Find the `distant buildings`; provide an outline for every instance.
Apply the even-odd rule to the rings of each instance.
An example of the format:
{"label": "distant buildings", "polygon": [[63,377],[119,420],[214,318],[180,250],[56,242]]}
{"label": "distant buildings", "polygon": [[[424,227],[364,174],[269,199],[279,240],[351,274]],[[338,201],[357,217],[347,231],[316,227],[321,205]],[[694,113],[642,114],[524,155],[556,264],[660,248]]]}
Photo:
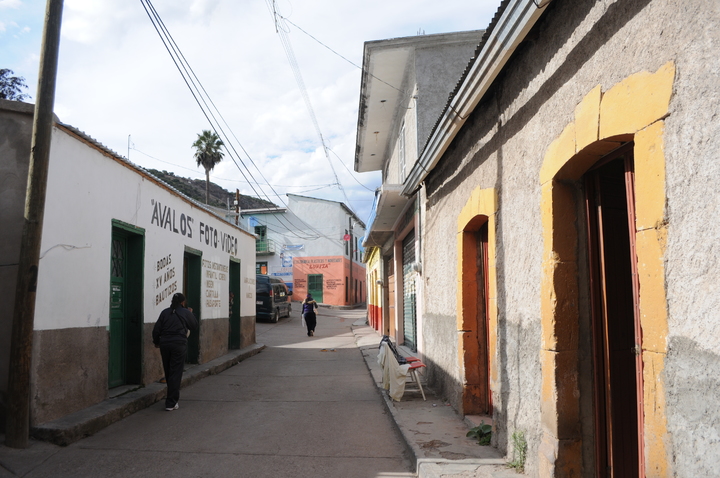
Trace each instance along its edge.
{"label": "distant buildings", "polygon": [[292,194],[288,194],[287,208],[267,208],[241,211],[241,220],[246,227],[257,235],[256,248],[256,274],[267,274],[281,278],[293,291],[293,301],[303,300],[308,293],[312,294],[316,301],[323,304],[339,306],[350,306],[362,303],[366,300],[365,268],[361,261],[362,247],[359,240],[365,233],[365,225],[344,203]]}

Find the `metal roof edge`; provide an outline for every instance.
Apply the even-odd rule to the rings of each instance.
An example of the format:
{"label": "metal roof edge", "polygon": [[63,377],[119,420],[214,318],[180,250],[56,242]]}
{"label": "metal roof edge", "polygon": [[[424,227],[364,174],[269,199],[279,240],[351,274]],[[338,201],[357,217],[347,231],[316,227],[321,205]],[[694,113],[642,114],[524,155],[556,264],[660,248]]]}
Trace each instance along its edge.
{"label": "metal roof edge", "polygon": [[368,85],[372,78],[382,81],[370,67],[370,59],[372,55],[393,50],[407,49],[414,51],[431,47],[450,44],[464,43],[474,38],[482,32],[484,37],[487,32],[482,29],[470,30],[401,37],[382,40],[365,41],[363,51],[363,60],[360,89],[353,169],[358,172],[382,171],[382,166],[371,169],[367,166],[363,167],[361,155],[362,147],[365,138],[368,109]]}
{"label": "metal roof edge", "polygon": [[546,7],[552,0],[504,0],[486,32],[474,58],[469,65],[449,99],[418,159],[408,175],[402,193],[410,197],[436,165],[440,158],[507,62],[532,27],[544,12]]}

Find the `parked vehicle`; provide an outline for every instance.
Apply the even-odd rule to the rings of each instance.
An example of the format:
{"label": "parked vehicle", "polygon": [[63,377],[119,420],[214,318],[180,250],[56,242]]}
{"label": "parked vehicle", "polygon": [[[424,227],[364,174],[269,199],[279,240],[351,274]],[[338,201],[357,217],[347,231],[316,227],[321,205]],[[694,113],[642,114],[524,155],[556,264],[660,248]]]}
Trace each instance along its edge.
{"label": "parked vehicle", "polygon": [[284,282],[280,279],[266,275],[258,274],[256,277],[256,319],[269,320],[274,323],[278,322],[280,317],[289,317],[291,310],[291,306],[290,297],[292,293]]}

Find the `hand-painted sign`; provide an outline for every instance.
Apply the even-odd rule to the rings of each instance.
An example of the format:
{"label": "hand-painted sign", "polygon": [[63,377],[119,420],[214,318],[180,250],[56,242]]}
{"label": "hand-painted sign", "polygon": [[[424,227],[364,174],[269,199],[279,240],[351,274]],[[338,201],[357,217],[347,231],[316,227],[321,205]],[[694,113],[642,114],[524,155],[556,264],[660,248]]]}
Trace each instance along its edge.
{"label": "hand-painted sign", "polygon": [[[153,208],[151,219],[151,223],[159,227],[184,236],[193,239],[195,219],[190,216],[183,213],[178,215],[175,209],[169,206],[164,206],[158,201],[151,199],[151,204]],[[200,221],[199,224],[199,240],[200,242],[233,255],[236,255],[238,251],[238,240],[235,236],[228,234]]]}

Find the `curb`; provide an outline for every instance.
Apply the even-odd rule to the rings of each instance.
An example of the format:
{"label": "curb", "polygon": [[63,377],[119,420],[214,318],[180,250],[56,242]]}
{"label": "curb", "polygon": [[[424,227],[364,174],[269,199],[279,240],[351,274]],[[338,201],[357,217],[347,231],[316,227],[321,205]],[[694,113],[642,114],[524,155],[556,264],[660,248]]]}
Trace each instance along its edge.
{"label": "curb", "polygon": [[[361,319],[352,324],[355,341],[362,355],[371,378],[373,381],[397,433],[404,444],[411,466],[411,470],[417,478],[456,478],[460,476],[494,478],[514,478],[519,475],[514,471],[508,471],[504,457],[492,458],[479,457],[475,458],[455,459],[436,457],[428,458],[417,440],[412,438],[417,434],[414,430],[408,427],[407,417],[403,418],[402,411],[398,409],[393,401],[376,380],[369,362],[368,350],[374,349],[377,345],[360,345],[359,342],[364,336],[358,333],[358,329],[368,326]],[[466,417],[463,421],[468,427],[472,426]],[[433,393],[431,389],[425,393]]]}
{"label": "curb", "polygon": [[378,387],[375,381],[368,363],[362,351],[370,347],[358,347],[363,356],[363,360],[367,368],[370,378],[375,385],[376,392],[381,396],[384,405],[387,412],[390,414],[392,423],[397,434],[405,446],[407,458],[412,464],[412,472],[417,474],[419,461],[418,457],[422,455],[418,446],[406,437],[407,432],[402,425],[400,425],[396,412],[390,398],[381,387]]}
{"label": "curb", "polygon": [[[31,436],[36,439],[62,446],[66,446],[93,434],[118,421],[161,400],[165,397],[166,385],[154,382],[116,397],[107,399],[95,405],[60,418],[31,428]],[[206,363],[192,366],[184,372],[181,388],[187,387],[208,376],[218,374],[242,361],[255,355],[262,351],[267,346],[260,344],[254,344],[245,348],[233,351],[225,355]]]}
{"label": "curb", "polygon": [[360,304],[350,305],[344,306],[340,306],[325,304],[318,304],[319,308],[325,308],[333,310],[352,310],[364,308],[366,307],[366,306],[365,302]]}

